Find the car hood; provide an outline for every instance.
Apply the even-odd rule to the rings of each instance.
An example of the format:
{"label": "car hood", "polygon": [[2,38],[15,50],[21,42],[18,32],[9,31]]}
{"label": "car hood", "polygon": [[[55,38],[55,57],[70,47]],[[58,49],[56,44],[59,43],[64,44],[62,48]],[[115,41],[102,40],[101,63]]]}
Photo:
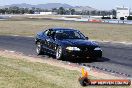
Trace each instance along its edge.
{"label": "car hood", "polygon": [[94,42],[89,40],[75,39],[64,39],[66,40],[61,40],[62,43],[65,44],[72,46],[99,46]]}

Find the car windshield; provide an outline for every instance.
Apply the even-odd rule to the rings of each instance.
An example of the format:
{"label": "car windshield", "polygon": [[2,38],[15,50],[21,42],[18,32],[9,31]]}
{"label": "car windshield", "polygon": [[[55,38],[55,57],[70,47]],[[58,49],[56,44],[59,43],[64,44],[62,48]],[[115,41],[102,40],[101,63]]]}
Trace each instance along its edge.
{"label": "car windshield", "polygon": [[59,39],[86,39],[84,35],[80,32],[79,31],[67,30],[62,30],[60,31],[56,31],[56,38]]}

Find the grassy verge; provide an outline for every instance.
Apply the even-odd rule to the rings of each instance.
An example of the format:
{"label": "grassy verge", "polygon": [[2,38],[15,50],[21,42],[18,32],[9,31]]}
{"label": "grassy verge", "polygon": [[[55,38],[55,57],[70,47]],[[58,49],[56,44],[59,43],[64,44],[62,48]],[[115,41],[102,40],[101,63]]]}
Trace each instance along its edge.
{"label": "grassy verge", "polygon": [[9,35],[13,34],[25,36],[34,36],[38,31],[42,31],[46,29],[46,28],[55,27],[60,27],[75,28],[80,30],[87,36],[91,39],[100,40],[117,41],[122,41],[131,42],[132,40],[132,25],[113,24],[107,24],[91,23],[75,22],[61,21],[57,21],[42,19],[27,19],[23,18],[25,19],[14,20],[0,21],[0,35]]}
{"label": "grassy verge", "polygon": [[[77,80],[80,74],[78,71],[75,71],[62,68],[53,66],[46,64],[44,64],[36,62],[30,62],[26,60],[22,59],[15,59],[0,57],[0,88],[84,88],[82,87],[81,87]],[[105,86],[101,86],[98,88],[106,88]],[[120,86],[116,87],[111,87],[113,86],[107,88],[117,88]],[[92,86],[88,88],[93,88]]]}
{"label": "grassy verge", "polygon": [[79,75],[79,72],[75,71],[65,70],[67,69],[52,66],[45,64],[29,62],[24,60],[12,59],[0,57],[0,88],[33,88],[75,88],[79,88],[79,83],[78,85],[77,79]]}

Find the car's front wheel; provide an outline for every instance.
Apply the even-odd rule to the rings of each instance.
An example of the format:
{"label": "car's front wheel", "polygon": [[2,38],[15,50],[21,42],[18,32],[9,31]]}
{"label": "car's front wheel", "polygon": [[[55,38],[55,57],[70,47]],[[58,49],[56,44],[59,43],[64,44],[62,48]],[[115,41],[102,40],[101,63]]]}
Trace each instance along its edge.
{"label": "car's front wheel", "polygon": [[62,59],[63,57],[63,51],[61,46],[58,46],[56,52],[56,59]]}
{"label": "car's front wheel", "polygon": [[39,42],[37,42],[36,45],[36,51],[37,55],[41,55],[43,53],[42,50],[42,44]]}

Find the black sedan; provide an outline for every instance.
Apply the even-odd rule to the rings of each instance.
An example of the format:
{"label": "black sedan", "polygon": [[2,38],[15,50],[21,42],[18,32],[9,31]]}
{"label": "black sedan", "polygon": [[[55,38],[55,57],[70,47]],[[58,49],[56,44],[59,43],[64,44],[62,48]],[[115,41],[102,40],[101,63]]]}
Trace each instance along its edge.
{"label": "black sedan", "polygon": [[102,50],[96,43],[89,40],[88,41],[88,37],[86,37],[79,31],[74,29],[64,28],[51,28],[49,29],[48,29],[43,32],[37,33],[36,37],[35,38],[36,47],[36,51],[38,55],[46,53],[47,54],[51,54],[55,56],[57,60],[58,59],[79,58],[101,58],[102,56]]}

